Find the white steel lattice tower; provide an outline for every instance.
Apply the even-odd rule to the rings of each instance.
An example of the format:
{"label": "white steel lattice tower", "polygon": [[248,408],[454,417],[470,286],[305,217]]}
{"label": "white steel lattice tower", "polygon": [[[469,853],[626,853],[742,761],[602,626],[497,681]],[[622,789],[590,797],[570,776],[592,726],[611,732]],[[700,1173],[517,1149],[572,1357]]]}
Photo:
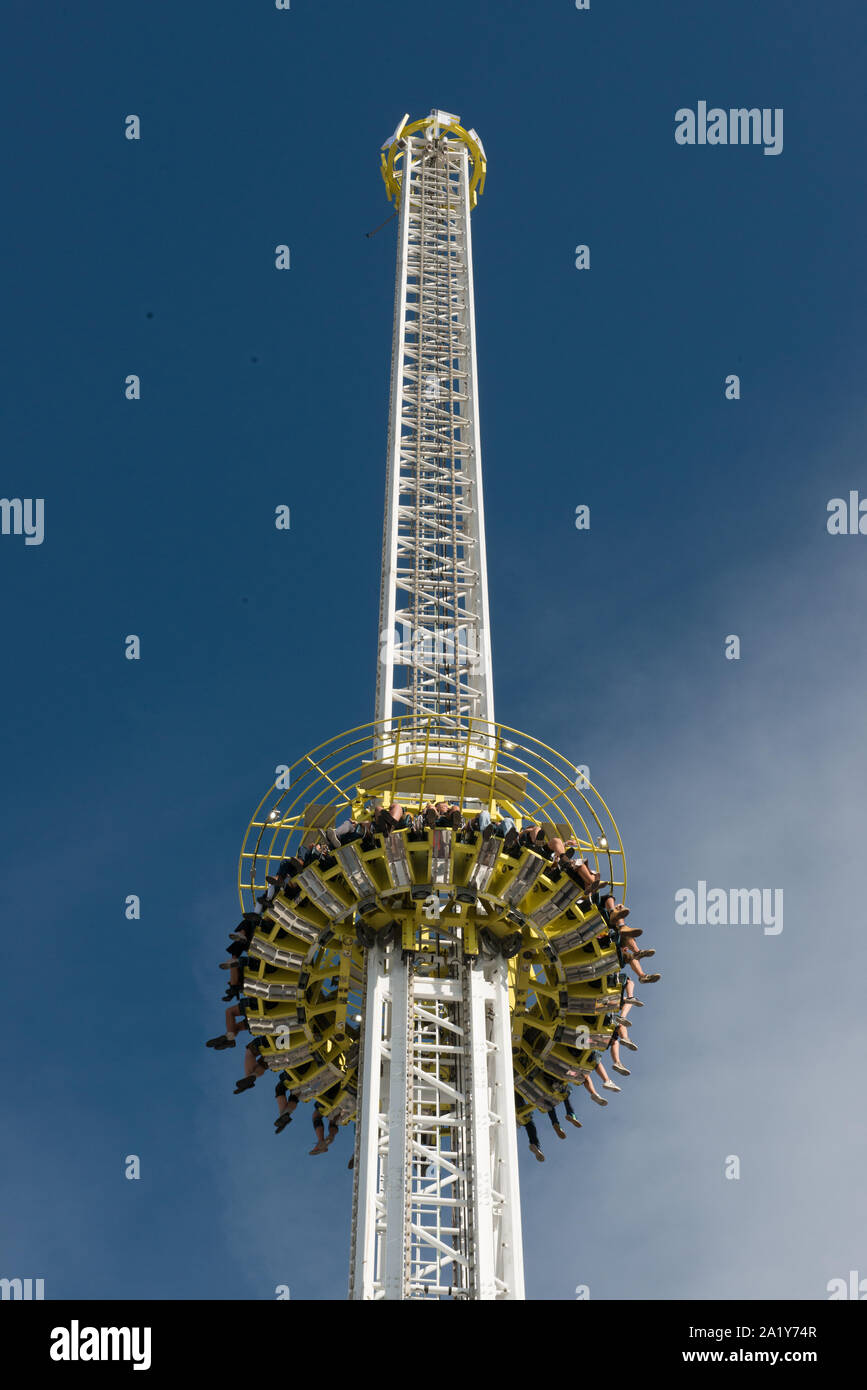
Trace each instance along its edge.
{"label": "white steel lattice tower", "polygon": [[[399,216],[377,688],[378,753],[384,767],[425,765],[431,789],[463,769],[462,792],[467,792],[467,768],[490,768],[493,706],[479,428],[470,214],[484,183],[485,159],[480,140],[451,114],[437,111],[419,122],[402,121],[383,149],[383,175]],[[428,951],[402,951],[400,941],[372,943],[365,955],[350,1286],[354,1299],[438,1297],[521,1300],[524,1294],[507,960],[464,953],[461,926],[451,925]],[[437,928],[440,899],[434,848],[426,915]]]}
{"label": "white steel lattice tower", "polygon": [[[479,138],[448,113],[434,111],[429,118],[399,125],[382,155],[383,177],[399,216],[376,718],[317,745],[279,773],[248,823],[237,870],[244,917],[233,939],[248,944],[242,979],[243,1010],[260,1062],[277,1074],[278,1134],[300,1104],[311,1103],[320,1162],[355,1120],[350,1296],[357,1300],[435,1298],[514,1300],[524,1298],[516,1129],[519,1121],[537,1158],[542,1156],[532,1115],[563,1105],[576,1125],[569,1088],[590,1090],[603,1051],[624,1044],[632,998],[623,971],[631,928],[624,927],[626,871],[622,841],[610,810],[576,761],[493,718],[469,216],[484,185],[485,157]],[[225,1034],[207,1044],[219,1049],[235,1041]]]}
{"label": "white steel lattice tower", "polygon": [[[377,682],[377,720],[403,712],[452,718],[467,715],[493,720],[484,522],[481,480],[470,209],[484,175],[484,155],[475,133],[455,134],[456,118],[435,111],[427,124],[400,140],[405,121],[387,146],[386,177],[391,177],[400,215],[397,262],[380,621],[382,649]],[[403,173],[393,174],[394,156],[402,157]],[[474,186],[469,182],[472,157]]]}

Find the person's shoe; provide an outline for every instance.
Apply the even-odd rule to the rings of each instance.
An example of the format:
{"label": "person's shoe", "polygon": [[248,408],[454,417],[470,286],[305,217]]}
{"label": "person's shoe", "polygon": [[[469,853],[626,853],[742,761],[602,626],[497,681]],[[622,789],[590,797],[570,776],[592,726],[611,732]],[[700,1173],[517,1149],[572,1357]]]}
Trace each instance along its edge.
{"label": "person's shoe", "polygon": [[224,1033],[206,1042],[206,1046],[217,1050],[221,1050],[225,1047],[230,1045],[234,1046],[234,1040],[229,1040]]}
{"label": "person's shoe", "polygon": [[597,1094],[590,1093],[591,1095],[591,1100],[595,1103],[601,1106],[607,1106],[608,1101]]}
{"label": "person's shoe", "polygon": [[644,1007],[643,1001],[640,1001],[636,996],[632,996],[631,998],[627,996],[625,1002],[633,1005],[637,1007]]}
{"label": "person's shoe", "polygon": [[482,838],[484,841],[488,841],[496,834],[496,828],[491,821],[482,831]]}
{"label": "person's shoe", "polygon": [[256,1078],[253,1076],[249,1076],[240,1079],[236,1082],[236,1086],[233,1094],[238,1095],[254,1087]]}
{"label": "person's shoe", "polygon": [[623,1076],[627,1076],[631,1075],[630,1071],[626,1068],[619,1064],[612,1063],[612,1069],[619,1074]]}
{"label": "person's shoe", "polygon": [[347,1169],[352,1170],[354,1169],[354,1153],[350,1158],[347,1164]]}
{"label": "person's shoe", "polygon": [[620,1047],[626,1047],[629,1051],[637,1052],[638,1048],[638,1045],[628,1039],[620,1039]]}
{"label": "person's shoe", "polygon": [[579,1128],[582,1127],[582,1123],[573,1115],[567,1115],[566,1118],[572,1125]]}
{"label": "person's shoe", "polygon": [[327,842],[332,848],[337,849],[341,848],[341,842],[334,828],[330,828],[321,832]]}
{"label": "person's shoe", "polygon": [[459,830],[461,826],[463,817],[460,809],[456,809],[451,812],[449,817],[451,826],[456,830]]}
{"label": "person's shoe", "polygon": [[247,934],[235,932],[230,934],[230,940],[246,944],[249,938]]}
{"label": "person's shoe", "polygon": [[554,1126],[554,1131],[557,1136],[562,1139],[566,1138],[565,1132],[559,1124]]}
{"label": "person's shoe", "polygon": [[223,970],[230,970],[235,963],[236,965],[236,961],[232,960],[221,962],[220,961],[219,968]]}
{"label": "person's shoe", "polygon": [[610,1080],[603,1083],[603,1089],[604,1089],[620,1093],[621,1088]]}
{"label": "person's shoe", "polygon": [[229,1002],[236,998],[240,998],[240,988],[239,984],[234,986],[230,986],[222,998],[222,1002]]}
{"label": "person's shoe", "polygon": [[512,851],[519,842],[520,837],[516,829],[513,827],[509,829],[504,838],[504,843],[503,847],[506,852]]}
{"label": "person's shoe", "polygon": [[313,1149],[309,1151],[310,1156],[322,1154],[327,1152],[328,1147],[327,1142],[323,1141],[317,1143]]}
{"label": "person's shoe", "polygon": [[642,984],[656,983],[661,980],[661,975],[658,973],[647,975],[642,976]]}
{"label": "person's shoe", "polygon": [[635,952],[633,958],[639,960],[652,957],[656,954],[655,949],[645,949]]}
{"label": "person's shoe", "polygon": [[629,914],[630,910],[621,904],[610,909],[605,908],[604,901],[602,905],[606,912],[608,922],[613,925],[622,922]]}
{"label": "person's shoe", "polygon": [[288,1112],[284,1112],[274,1121],[275,1132],[279,1133],[292,1122],[292,1116]]}
{"label": "person's shoe", "polygon": [[431,806],[424,813],[424,820],[427,826],[432,828],[436,826],[437,816],[435,809]]}
{"label": "person's shoe", "polygon": [[530,1150],[539,1162],[545,1162],[545,1157],[539,1145],[530,1145]]}

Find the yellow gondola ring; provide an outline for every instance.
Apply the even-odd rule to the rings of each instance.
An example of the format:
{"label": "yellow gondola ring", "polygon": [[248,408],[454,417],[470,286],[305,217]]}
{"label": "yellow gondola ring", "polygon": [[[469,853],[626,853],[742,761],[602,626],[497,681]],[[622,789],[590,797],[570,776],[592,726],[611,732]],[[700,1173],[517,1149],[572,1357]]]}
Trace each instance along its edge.
{"label": "yellow gondola ring", "polygon": [[468,150],[469,197],[471,209],[475,207],[484,190],[487,164],[483,145],[476,131],[461,126],[460,118],[449,113],[434,111],[428,116],[409,123],[405,117],[389,141],[385,142],[381,154],[381,170],[389,201],[399,208],[403,174],[400,165],[405,156],[406,139],[423,131],[436,140],[453,140],[462,143]]}
{"label": "yellow gondola ring", "polygon": [[[502,952],[508,961],[518,1119],[559,1102],[596,1064],[590,1059],[610,1040],[621,998],[618,955],[602,917],[577,884],[527,847],[513,858],[498,836],[465,844],[449,826],[377,835],[374,849],[361,849],[357,839],[332,851],[334,865],[324,870],[312,863],[291,881],[300,891],[294,899],[281,892],[266,905],[251,943],[243,980],[250,1030],[262,1040],[261,1059],[276,1072],[286,1072],[298,1097],[316,1101],[341,1124],[354,1119],[365,952],[373,942],[389,940],[414,953],[419,971],[437,974],[437,939],[459,931],[466,955]],[[517,825],[534,823],[576,841],[583,857],[621,897],[626,883],[623,847],[616,824],[602,798],[565,758],[534,739],[502,725],[465,720],[445,743],[440,727],[432,739],[431,720],[409,717],[354,728],[304,755],[289,772],[290,791],[273,786],[262,800],[247,830],[239,864],[239,894],[245,911],[260,910],[257,898],[281,861],[346,819],[360,820],[367,802],[398,800],[411,815],[436,798],[456,801],[469,822],[486,809],[496,823],[508,815]]]}

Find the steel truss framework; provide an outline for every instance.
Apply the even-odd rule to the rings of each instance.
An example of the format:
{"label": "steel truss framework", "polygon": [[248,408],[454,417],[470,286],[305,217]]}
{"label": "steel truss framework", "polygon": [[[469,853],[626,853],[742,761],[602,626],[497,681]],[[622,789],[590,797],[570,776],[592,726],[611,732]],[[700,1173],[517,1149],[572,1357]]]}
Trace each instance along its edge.
{"label": "steel truss framework", "polygon": [[479,427],[470,220],[470,163],[483,157],[480,147],[447,113],[434,113],[426,127],[400,141],[402,172],[399,184],[400,226],[398,244],[380,618],[380,656],[377,685],[377,719],[408,711],[451,718],[469,716],[493,719],[491,669]]}
{"label": "steel truss framework", "polygon": [[[311,749],[263,797],[247,830],[239,864],[239,893],[254,929],[243,977],[248,1022],[264,1060],[296,1101],[315,1100],[337,1125],[356,1119],[350,1296],[355,1299],[524,1298],[515,1106],[518,1093],[521,1118],[556,1104],[595,1066],[594,1053],[619,1027],[617,960],[586,884],[548,872],[544,856],[481,832],[465,835],[430,813],[430,802],[455,801],[465,822],[483,812],[569,839],[612,887],[626,885],[621,839],[605,803],[571,764],[537,740],[494,723],[479,432],[470,217],[485,181],[482,142],[454,116],[438,111],[417,122],[401,121],[381,158],[386,189],[400,208],[395,305],[376,720]],[[401,803],[424,822],[364,830],[375,800]]]}
{"label": "steel truss framework", "polygon": [[[523,1297],[520,1214],[517,1186],[517,1156],[513,1115],[508,993],[505,961],[477,962],[463,969],[455,943],[446,947],[448,975],[428,975],[424,958],[406,966],[395,953],[374,948],[368,955],[360,1112],[371,1121],[359,1127],[356,1161],[357,1202],[354,1210],[351,1279],[352,1296],[359,1298],[457,1297],[486,1299]],[[367,1086],[378,1092],[377,1112],[364,1102]],[[374,1199],[368,1205],[359,1199],[367,1192]]]}
{"label": "steel truss framework", "polygon": [[[493,705],[480,447],[470,219],[470,169],[473,164],[473,198],[484,153],[474,132],[463,132],[458,117],[436,111],[401,137],[401,125],[386,157],[400,211],[394,319],[376,719],[433,716],[444,732],[468,718],[493,719]],[[436,935],[430,958],[400,951],[398,945],[368,952],[359,1098],[350,1291],[352,1298],[523,1298],[523,1278],[508,987],[505,963],[472,961],[463,952],[459,927],[451,937]],[[436,759],[436,724],[426,756]],[[395,146],[402,166],[399,179],[393,178]],[[443,739],[443,763],[453,756]]]}
{"label": "steel truss framework", "polygon": [[[576,844],[592,869],[615,889],[627,887],[622,843],[609,809],[571,761],[521,731],[469,719],[445,731],[437,718],[407,715],[347,731],[301,756],[261,800],[249,825],[239,861],[240,901],[256,922],[243,977],[247,1020],[264,1063],[278,1073],[288,1096],[315,1101],[338,1126],[357,1119],[350,1293],[357,1298],[517,1298],[523,1296],[515,1121],[556,1105],[594,1068],[593,1050],[605,1047],[619,1024],[622,995],[617,959],[595,901],[530,848],[506,851],[504,839],[429,826],[358,837],[373,800],[399,801],[414,814],[433,801],[456,801],[470,820],[475,810],[511,817]],[[259,895],[283,873],[281,866],[335,827],[357,826],[330,854],[295,872],[281,890]],[[417,761],[406,752],[422,748],[427,756]]]}

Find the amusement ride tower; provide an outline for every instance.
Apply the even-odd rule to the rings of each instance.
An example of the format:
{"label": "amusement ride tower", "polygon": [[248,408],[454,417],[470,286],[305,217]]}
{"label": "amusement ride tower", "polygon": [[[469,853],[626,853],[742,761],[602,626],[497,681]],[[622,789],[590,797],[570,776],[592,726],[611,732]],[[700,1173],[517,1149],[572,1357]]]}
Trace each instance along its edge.
{"label": "amusement ride tower", "polygon": [[266,1062],[297,1101],[315,1101],[329,1124],[356,1122],[350,1298],[524,1298],[516,1122],[558,1103],[591,1072],[620,1017],[619,961],[595,897],[533,848],[530,832],[573,840],[586,875],[625,889],[623,846],[609,810],[572,761],[494,719],[481,469],[470,215],[484,187],[486,164],[481,140],[455,116],[438,110],[418,121],[403,120],[383,147],[382,174],[399,217],[383,555],[376,718],[307,752],[267,792],[248,827],[240,858],[239,889],[256,925],[244,974],[247,1019]]}

